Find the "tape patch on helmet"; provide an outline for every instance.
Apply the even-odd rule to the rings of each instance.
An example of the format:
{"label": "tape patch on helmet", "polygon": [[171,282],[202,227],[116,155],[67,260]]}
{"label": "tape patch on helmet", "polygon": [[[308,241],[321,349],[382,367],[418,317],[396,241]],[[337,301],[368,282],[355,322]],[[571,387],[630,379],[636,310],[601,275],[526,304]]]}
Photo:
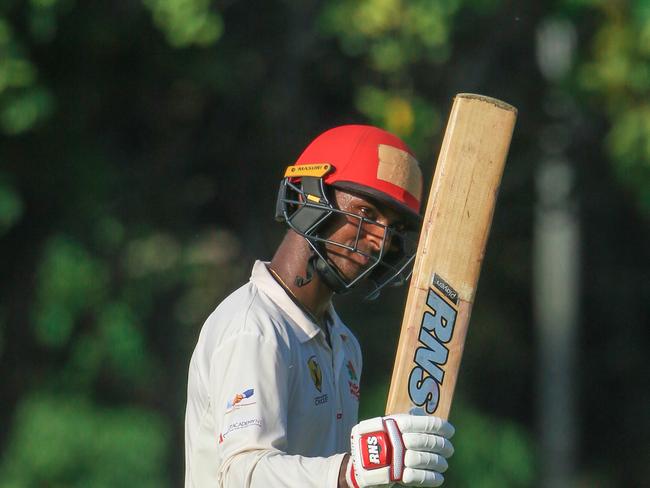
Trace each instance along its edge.
{"label": "tape patch on helmet", "polygon": [[422,174],[418,162],[412,155],[405,151],[389,145],[383,144],[379,144],[378,149],[378,158],[379,162],[377,172],[377,178],[397,186],[419,199],[422,191]]}

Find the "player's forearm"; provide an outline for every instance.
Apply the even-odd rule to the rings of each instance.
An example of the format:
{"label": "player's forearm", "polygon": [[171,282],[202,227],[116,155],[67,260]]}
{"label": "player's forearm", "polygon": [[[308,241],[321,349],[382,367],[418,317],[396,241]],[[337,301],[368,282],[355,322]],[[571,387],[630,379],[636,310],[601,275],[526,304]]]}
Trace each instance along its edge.
{"label": "player's forearm", "polygon": [[338,488],[350,488],[347,482],[346,477],[347,467],[350,460],[350,454],[345,454],[340,467],[338,481]]}
{"label": "player's forearm", "polygon": [[[341,465],[348,466],[343,460],[344,455],[340,454],[329,457],[309,457],[297,455],[290,455],[274,450],[254,450],[237,454],[224,463],[225,469],[221,472],[222,488],[239,488],[243,486],[254,488],[330,488],[348,487],[339,483]],[[345,470],[343,476],[345,480]]]}

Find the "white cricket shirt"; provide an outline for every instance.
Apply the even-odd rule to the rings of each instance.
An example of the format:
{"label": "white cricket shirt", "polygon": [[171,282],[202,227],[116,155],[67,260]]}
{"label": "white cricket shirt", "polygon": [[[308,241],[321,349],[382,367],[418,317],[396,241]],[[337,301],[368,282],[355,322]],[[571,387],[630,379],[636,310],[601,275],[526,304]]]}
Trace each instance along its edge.
{"label": "white cricket shirt", "polygon": [[360,348],[356,339],[330,306],[330,333],[332,348],[328,345],[324,332],[292,300],[267,270],[265,263],[256,261],[249,283],[236,290],[217,307],[204,324],[190,362],[185,427],[186,487],[271,488],[277,487],[336,488],[342,455],[349,450],[349,433],[357,422],[360,374],[362,365]]}

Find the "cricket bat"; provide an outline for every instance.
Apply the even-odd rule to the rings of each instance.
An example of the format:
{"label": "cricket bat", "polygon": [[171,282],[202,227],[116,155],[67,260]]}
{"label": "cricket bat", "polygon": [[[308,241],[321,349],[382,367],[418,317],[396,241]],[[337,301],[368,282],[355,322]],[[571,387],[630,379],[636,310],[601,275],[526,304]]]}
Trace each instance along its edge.
{"label": "cricket bat", "polygon": [[458,94],[454,100],[437,163],[425,213],[407,298],[386,409],[386,414],[407,413],[415,406],[429,414],[448,419],[476,289],[501,179],[517,114],[515,108],[499,100],[476,94]]}

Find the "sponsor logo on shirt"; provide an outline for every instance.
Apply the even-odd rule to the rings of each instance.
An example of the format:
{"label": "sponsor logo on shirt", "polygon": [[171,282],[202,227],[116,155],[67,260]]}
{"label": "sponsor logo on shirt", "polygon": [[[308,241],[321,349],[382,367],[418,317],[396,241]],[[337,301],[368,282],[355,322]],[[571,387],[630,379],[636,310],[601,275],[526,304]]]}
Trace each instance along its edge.
{"label": "sponsor logo on shirt", "polygon": [[316,389],[320,392],[322,391],[322,371],[317,361],[316,360],[316,356],[313,355],[308,359],[307,364],[309,369],[310,375]]}
{"label": "sponsor logo on shirt", "polygon": [[252,427],[257,427],[261,428],[262,423],[260,419],[254,418],[238,421],[230,423],[226,429],[220,434],[219,439],[219,443],[223,443],[226,438],[233,432]]}
{"label": "sponsor logo on shirt", "polygon": [[348,381],[350,393],[355,397],[358,402],[360,398],[360,389],[358,381],[358,377],[354,368],[353,364],[351,360],[349,360],[346,365],[348,372],[350,380]]}
{"label": "sponsor logo on shirt", "polygon": [[358,402],[360,399],[360,389],[358,383],[355,383],[351,381],[349,381],[349,388],[350,392],[356,399]]}
{"label": "sponsor logo on shirt", "polygon": [[251,405],[255,403],[254,401],[248,401],[244,402],[244,400],[250,399],[254,394],[254,389],[251,388],[239,393],[236,393],[231,399],[227,401],[226,407],[227,409],[226,413],[228,413],[234,409],[243,407]]}
{"label": "sponsor logo on shirt", "polygon": [[314,404],[317,405],[317,406],[328,402],[328,395],[326,394],[320,396],[314,397]]}

